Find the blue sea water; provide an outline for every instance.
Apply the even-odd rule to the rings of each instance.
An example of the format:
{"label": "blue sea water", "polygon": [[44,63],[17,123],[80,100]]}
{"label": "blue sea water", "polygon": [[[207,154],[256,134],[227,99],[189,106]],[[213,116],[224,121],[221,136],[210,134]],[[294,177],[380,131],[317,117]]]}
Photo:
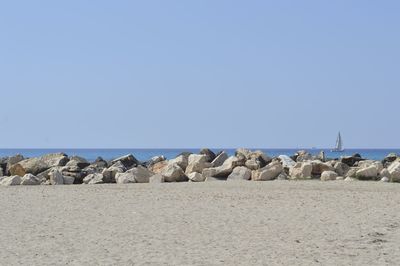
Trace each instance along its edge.
{"label": "blue sea water", "polygon": [[[184,151],[196,153],[201,149],[0,149],[0,157],[11,156],[17,154],[21,154],[25,157],[35,157],[50,153],[63,152],[70,156],[75,155],[83,157],[90,161],[94,161],[99,156],[104,159],[109,160],[128,154],[132,154],[139,160],[144,161],[149,159],[154,156],[163,155],[168,159],[174,158],[179,154]],[[299,150],[306,150],[312,154],[316,155],[322,150],[323,150],[328,158],[339,158],[342,156],[346,156],[358,153],[364,158],[376,160],[382,160],[387,154],[392,153],[400,154],[400,149],[349,149],[342,152],[333,152],[329,149],[305,149],[298,148],[296,149],[260,149],[270,156],[286,155],[290,156]],[[225,150],[228,154],[232,155],[235,153],[235,149],[212,149],[215,153],[221,150]]]}

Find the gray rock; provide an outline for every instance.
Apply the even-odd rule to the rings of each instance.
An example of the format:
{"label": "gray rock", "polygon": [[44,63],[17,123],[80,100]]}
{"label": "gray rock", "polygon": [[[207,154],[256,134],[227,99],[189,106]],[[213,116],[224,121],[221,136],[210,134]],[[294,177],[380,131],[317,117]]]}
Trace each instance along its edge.
{"label": "gray rock", "polygon": [[266,166],[258,170],[252,172],[251,179],[254,181],[268,181],[276,179],[282,172],[283,171],[283,167],[280,161],[274,161],[272,162]]}
{"label": "gray rock", "polygon": [[231,174],[228,176],[227,181],[233,181],[250,180],[251,178],[252,173],[251,170],[243,166],[239,166],[239,167],[234,168]]}
{"label": "gray rock", "polygon": [[69,161],[66,165],[68,167],[75,169],[80,169],[78,170],[84,169],[84,168],[89,166],[90,164],[86,159],[78,156],[72,156]]}
{"label": "gray rock", "polygon": [[21,177],[17,175],[13,176],[9,176],[5,177],[1,180],[0,185],[7,186],[11,186],[20,185],[21,181]]}
{"label": "gray rock", "polygon": [[21,177],[16,175],[14,176],[4,176],[0,177],[0,185],[7,186],[9,186],[20,185],[21,179]]}
{"label": "gray rock", "polygon": [[360,180],[367,180],[376,179],[378,175],[378,169],[375,165],[371,165],[365,168],[359,169],[356,173],[356,178],[358,178]]}
{"label": "gray rock", "polygon": [[257,170],[261,168],[261,162],[254,158],[250,159],[248,159],[245,163],[245,165],[248,169],[253,170]]}
{"label": "gray rock", "polygon": [[334,165],[334,171],[340,176],[345,176],[350,169],[350,168],[347,164],[340,162],[336,162]]}
{"label": "gray rock", "polygon": [[312,169],[313,167],[311,163],[309,162],[297,162],[289,171],[289,178],[292,179],[310,179],[312,175]]}
{"label": "gray rock", "polygon": [[300,150],[302,151],[299,151],[295,154],[296,162],[304,162],[312,160],[312,155],[306,151],[304,150]]}
{"label": "gray rock", "polygon": [[64,178],[60,171],[56,170],[49,172],[50,180],[50,184],[53,185],[63,185],[64,183]]}
{"label": "gray rock", "polygon": [[388,171],[390,175],[391,181],[392,182],[400,182],[400,161],[394,161],[396,162],[392,162],[390,166],[388,167]]}
{"label": "gray rock", "polygon": [[147,166],[151,166],[157,163],[162,162],[166,160],[165,156],[161,155],[162,156],[155,156],[150,159],[146,164]]}
{"label": "gray rock", "polygon": [[188,175],[188,179],[193,182],[203,182],[205,181],[205,177],[201,174],[196,172],[193,172]]}
{"label": "gray rock", "polygon": [[176,158],[169,161],[169,164],[175,164],[179,166],[183,171],[185,171],[188,165],[189,156],[192,154],[183,154],[176,157]]}
{"label": "gray rock", "polygon": [[327,163],[323,163],[322,161],[317,160],[313,160],[312,162],[311,160],[312,168],[312,176],[316,177],[320,177],[323,172],[326,171],[332,171],[335,169]]}
{"label": "gray rock", "polygon": [[230,156],[221,166],[217,167],[208,168],[204,169],[202,173],[205,178],[210,177],[221,177],[226,179],[232,172],[235,167],[242,166],[246,163],[245,162],[242,158],[239,158],[235,156]]}
{"label": "gray rock", "polygon": [[48,154],[41,157],[37,157],[23,160],[15,164],[10,167],[10,173],[13,175],[18,175],[23,176],[28,173],[32,173],[32,174],[36,175],[52,167],[61,166],[65,166],[69,159],[65,154],[61,153],[57,153],[55,154]]}
{"label": "gray rock", "polygon": [[188,161],[188,165],[185,171],[186,175],[187,175],[194,172],[201,173],[205,168],[209,168],[211,167],[211,163],[208,162],[208,157],[205,155],[201,155],[191,154],[189,157]]}
{"label": "gray rock", "polygon": [[104,183],[103,178],[103,174],[99,173],[93,173],[95,174],[90,174],[83,179],[83,183],[86,184],[100,184]]}
{"label": "gray rock", "polygon": [[276,179],[277,180],[288,180],[288,174],[287,176],[286,172],[282,171],[278,176]]}
{"label": "gray rock", "polygon": [[122,156],[111,161],[111,162],[113,165],[117,163],[117,162],[121,162],[124,167],[127,168],[131,168],[131,167],[139,165],[139,161],[131,154],[127,154],[129,155]]}
{"label": "gray rock", "polygon": [[167,182],[181,182],[186,181],[188,180],[182,168],[176,164],[168,164],[168,166],[163,170],[161,174],[164,176],[164,181]]}
{"label": "gray rock", "polygon": [[210,163],[216,158],[216,157],[215,153],[211,150],[207,148],[202,148],[204,149],[201,149],[199,153],[206,156],[206,161]]}
{"label": "gray rock", "polygon": [[138,183],[149,183],[149,178],[155,174],[147,169],[147,168],[140,165],[138,166],[133,168],[127,171],[127,173],[132,173],[134,177],[135,182]]}
{"label": "gray rock", "polygon": [[164,183],[164,177],[160,174],[156,174],[152,176],[149,179],[149,183]]}
{"label": "gray rock", "polygon": [[132,183],[136,183],[135,177],[133,173],[127,172],[123,172],[125,173],[116,173],[115,178],[117,184],[123,184]]}
{"label": "gray rock", "polygon": [[116,182],[115,177],[117,173],[122,173],[126,171],[126,169],[124,165],[123,165],[121,161],[118,161],[110,167],[103,170],[102,175],[103,173],[103,181],[106,183],[114,183]]}
{"label": "gray rock", "polygon": [[221,153],[217,155],[215,159],[211,163],[213,167],[218,167],[222,165],[228,158],[227,152],[223,151]]}
{"label": "gray rock", "polygon": [[283,167],[290,168],[292,167],[297,163],[288,156],[286,155],[279,155],[278,158],[280,159],[283,166]]}
{"label": "gray rock", "polygon": [[328,171],[324,171],[321,175],[321,178],[319,178],[323,181],[327,181],[336,180],[336,179],[338,176],[338,174],[337,173],[333,171],[327,170]]}
{"label": "gray rock", "polygon": [[31,174],[28,174],[24,175],[21,179],[21,183],[19,184],[24,185],[40,185],[41,182],[40,182],[39,178],[38,178],[35,176]]}

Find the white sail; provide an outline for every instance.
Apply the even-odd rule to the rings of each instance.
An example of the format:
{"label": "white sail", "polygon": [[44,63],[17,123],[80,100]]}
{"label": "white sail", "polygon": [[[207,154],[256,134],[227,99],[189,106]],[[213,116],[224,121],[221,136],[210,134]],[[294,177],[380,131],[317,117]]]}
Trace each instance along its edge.
{"label": "white sail", "polygon": [[344,149],[343,150],[343,145],[342,138],[340,133],[339,131],[338,136],[336,141],[336,145],[335,148],[331,151],[343,151]]}

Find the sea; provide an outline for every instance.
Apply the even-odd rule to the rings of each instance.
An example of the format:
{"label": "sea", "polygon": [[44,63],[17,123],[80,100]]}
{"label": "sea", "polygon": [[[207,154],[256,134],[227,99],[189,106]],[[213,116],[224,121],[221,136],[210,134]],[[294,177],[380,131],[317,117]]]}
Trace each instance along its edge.
{"label": "sea", "polygon": [[[70,156],[78,156],[86,158],[89,161],[94,161],[96,158],[101,157],[106,160],[110,160],[128,154],[133,154],[138,160],[145,161],[155,156],[164,155],[167,159],[171,159],[183,152],[199,153],[200,149],[191,148],[185,149],[106,149],[59,149],[0,149],[0,157],[13,156],[13,155],[20,154],[27,158],[41,156],[46,154],[62,152]],[[395,153],[400,155],[400,149],[347,149],[342,152],[333,152],[329,149],[320,149],[316,148],[308,149],[299,148],[293,149],[257,149],[253,148],[250,150],[261,150],[268,155],[272,157],[283,155],[291,156],[300,150],[305,150],[314,155],[318,154],[322,151],[324,151],[327,158],[339,158],[343,156],[349,156],[356,153],[360,154],[363,158],[375,160],[381,160],[390,153]],[[234,155],[236,149],[226,149],[216,148],[212,150],[216,153],[223,150],[230,155]]]}

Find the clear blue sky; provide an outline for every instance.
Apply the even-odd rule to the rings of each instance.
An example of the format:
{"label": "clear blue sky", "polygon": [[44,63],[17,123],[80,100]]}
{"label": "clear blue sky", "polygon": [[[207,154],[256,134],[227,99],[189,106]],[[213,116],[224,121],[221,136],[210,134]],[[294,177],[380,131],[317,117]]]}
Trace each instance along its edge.
{"label": "clear blue sky", "polygon": [[234,147],[240,146],[268,148],[287,147],[329,147],[334,145],[338,129],[342,131],[346,147],[381,147],[400,148],[400,1],[235,1],[229,0],[183,1],[15,1],[0,2],[0,147],[25,148],[32,147],[105,148]]}

